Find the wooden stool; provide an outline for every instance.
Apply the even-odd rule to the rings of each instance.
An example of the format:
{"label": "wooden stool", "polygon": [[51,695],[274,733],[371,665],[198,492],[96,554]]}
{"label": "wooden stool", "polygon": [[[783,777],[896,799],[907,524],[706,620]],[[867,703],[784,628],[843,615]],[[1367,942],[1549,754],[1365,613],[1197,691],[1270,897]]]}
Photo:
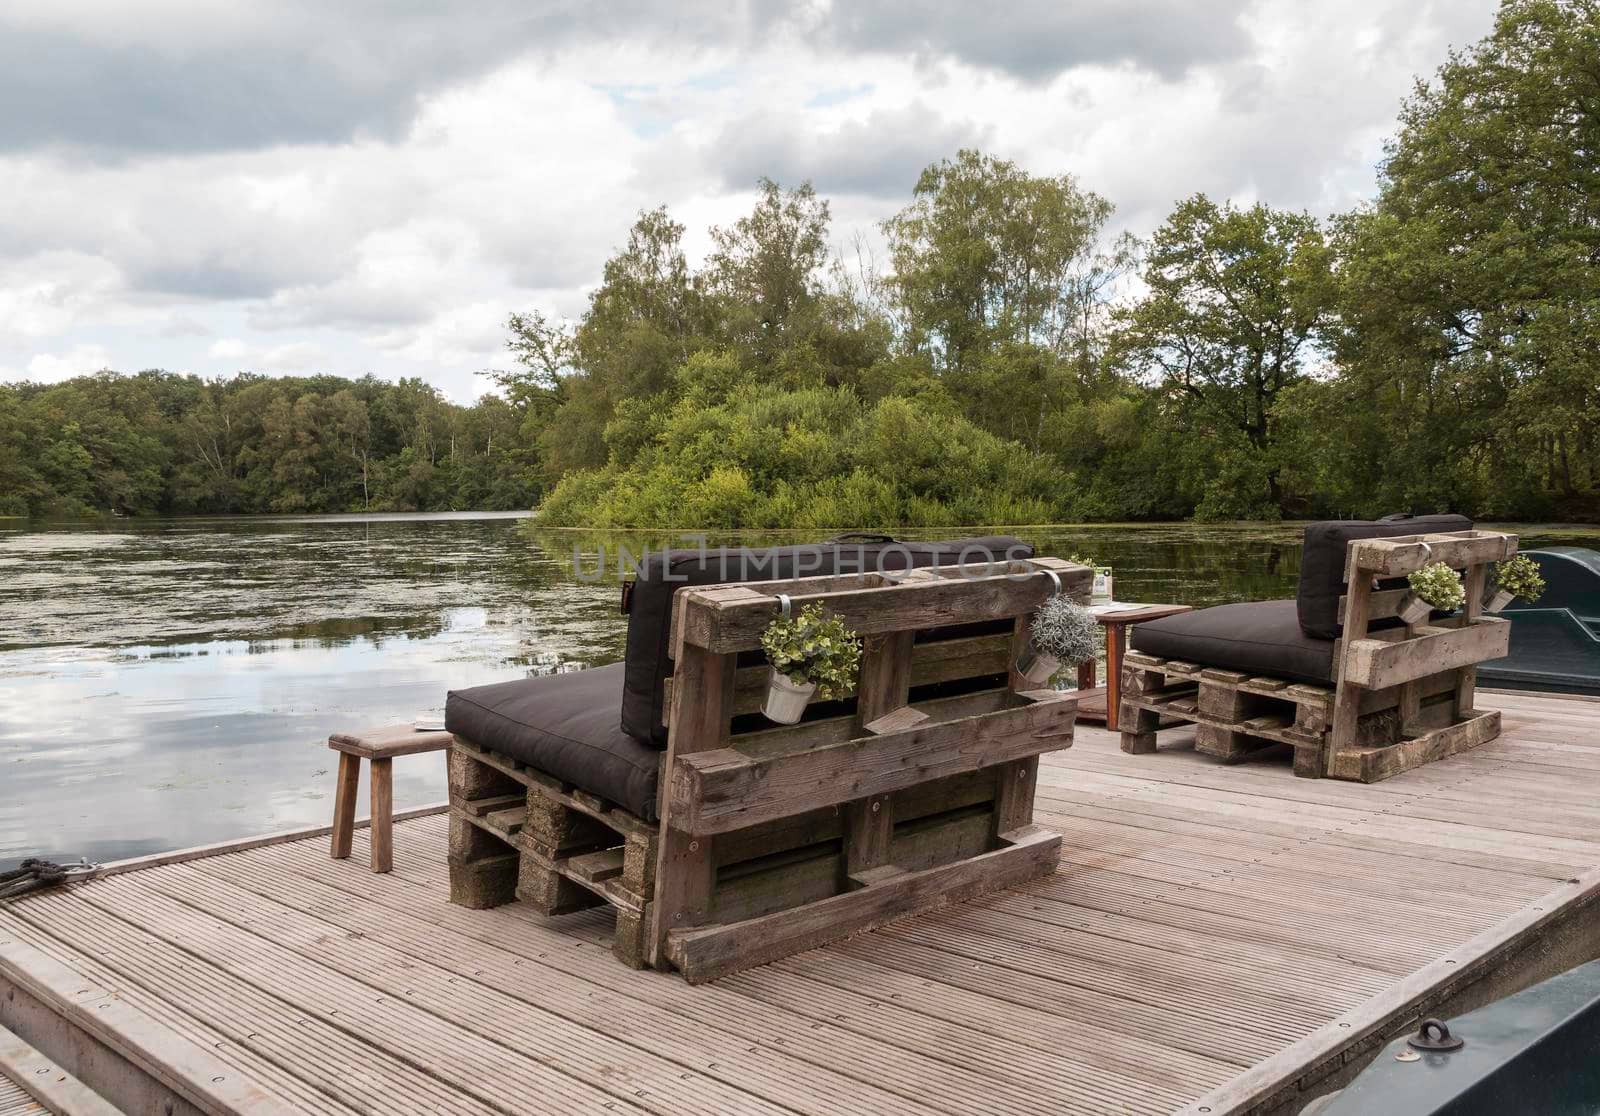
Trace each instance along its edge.
{"label": "wooden stool", "polygon": [[334,859],[348,858],[351,852],[361,760],[371,760],[371,867],[374,872],[385,873],[392,869],[392,830],[393,820],[392,759],[396,756],[443,750],[448,748],[452,740],[451,733],[440,731],[418,731],[407,725],[388,725],[349,733],[335,733],[329,737],[328,746],[339,753],[331,854]]}

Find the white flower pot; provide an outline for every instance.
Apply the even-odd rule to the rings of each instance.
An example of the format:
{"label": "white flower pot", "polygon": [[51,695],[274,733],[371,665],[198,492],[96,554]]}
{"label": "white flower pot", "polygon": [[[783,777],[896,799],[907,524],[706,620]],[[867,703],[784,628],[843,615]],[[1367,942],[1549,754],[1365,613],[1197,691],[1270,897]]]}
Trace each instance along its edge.
{"label": "white flower pot", "polygon": [[1018,656],[1015,665],[1015,670],[1033,684],[1042,685],[1049,682],[1060,666],[1058,659],[1039,650],[1030,639]]}
{"label": "white flower pot", "polygon": [[1421,624],[1427,620],[1433,610],[1429,604],[1414,592],[1408,592],[1402,600],[1397,613],[1398,617],[1405,623],[1409,625]]}
{"label": "white flower pot", "polygon": [[769,674],[769,682],[763,712],[768,719],[781,724],[794,724],[800,721],[811,698],[817,688],[815,683],[802,683],[772,668]]}
{"label": "white flower pot", "polygon": [[1501,589],[1496,589],[1491,592],[1485,605],[1486,612],[1499,613],[1509,606],[1516,598],[1514,593]]}

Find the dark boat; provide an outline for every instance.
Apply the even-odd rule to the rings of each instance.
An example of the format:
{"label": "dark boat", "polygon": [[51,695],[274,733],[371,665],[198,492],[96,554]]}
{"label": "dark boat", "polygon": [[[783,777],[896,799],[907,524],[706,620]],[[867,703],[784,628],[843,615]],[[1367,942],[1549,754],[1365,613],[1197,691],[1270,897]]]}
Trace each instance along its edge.
{"label": "dark boat", "polygon": [[1484,686],[1573,694],[1600,695],[1600,552],[1578,547],[1553,547],[1524,552],[1538,563],[1547,585],[1546,593],[1532,606],[1519,600],[1500,614],[1513,622],[1508,656],[1479,666],[1478,677]]}
{"label": "dark boat", "polygon": [[1301,1116],[1497,1116],[1526,1113],[1544,1116],[1592,1116],[1600,1107],[1600,960],[1579,966],[1521,992],[1445,1023],[1427,1020],[1415,1035],[1391,1042],[1351,1084],[1337,1094],[1311,1102]]}

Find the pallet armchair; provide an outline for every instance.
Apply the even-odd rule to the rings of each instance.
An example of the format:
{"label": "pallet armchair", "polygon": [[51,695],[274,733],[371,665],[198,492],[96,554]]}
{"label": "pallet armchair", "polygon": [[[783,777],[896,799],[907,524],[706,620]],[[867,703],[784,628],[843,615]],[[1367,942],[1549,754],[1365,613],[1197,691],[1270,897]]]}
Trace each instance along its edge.
{"label": "pallet armchair", "polygon": [[[1091,571],[1051,559],[1001,561],[984,576],[953,566],[682,587],[673,596],[660,696],[666,748],[648,751],[655,799],[626,803],[527,762],[498,744],[490,721],[458,715],[450,759],[452,900],[470,907],[492,906],[518,897],[547,915],[607,904],[616,911],[615,955],[630,965],[677,969],[693,984],[834,940],[905,914],[1047,874],[1058,861],[1060,837],[1031,824],[1038,755],[1071,745],[1076,704],[1069,693],[1035,690],[1010,668],[1030,614],[1056,587],[1086,599]],[[858,689],[844,701],[814,705],[799,725],[777,726],[758,715],[768,669],[754,656],[762,630],[781,611],[780,593],[797,609],[816,602],[863,636]],[[613,725],[626,669],[602,668],[562,677],[587,681],[596,702],[609,690]],[[496,701],[486,687],[450,696],[455,707]],[[575,737],[579,729],[548,700],[541,713]]]}
{"label": "pallet armchair", "polygon": [[[1320,524],[1308,529],[1298,599],[1226,605],[1138,627],[1124,666],[1121,747],[1125,753],[1154,753],[1160,730],[1193,724],[1196,751],[1235,763],[1278,743],[1292,747],[1296,775],[1374,782],[1492,740],[1500,734],[1500,713],[1475,708],[1476,665],[1507,654],[1509,622],[1481,614],[1488,564],[1516,554],[1517,536],[1476,530],[1457,516],[1402,518],[1370,524]],[[1397,617],[1407,591],[1403,577],[1433,561],[1463,572],[1467,603],[1457,615],[1434,614],[1420,623],[1407,625]],[[1342,551],[1343,567],[1334,583],[1330,555]],[[1418,531],[1418,526],[1462,529]]]}

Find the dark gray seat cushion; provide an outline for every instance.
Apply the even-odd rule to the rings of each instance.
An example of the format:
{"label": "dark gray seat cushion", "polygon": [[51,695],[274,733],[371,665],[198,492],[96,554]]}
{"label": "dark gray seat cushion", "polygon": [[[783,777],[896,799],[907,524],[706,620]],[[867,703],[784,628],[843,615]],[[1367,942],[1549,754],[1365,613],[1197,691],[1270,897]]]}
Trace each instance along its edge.
{"label": "dark gray seat cushion", "polygon": [[1301,628],[1295,599],[1227,604],[1181,614],[1133,626],[1130,638],[1130,647],[1145,654],[1197,663],[1205,666],[1325,685],[1332,681],[1334,641],[1307,636]]}
{"label": "dark gray seat cushion", "polygon": [[449,692],[445,720],[448,731],[620,805],[647,821],[657,820],[656,795],[661,752],[622,731],[618,714],[626,671],[623,663],[588,670],[524,679]]}
{"label": "dark gray seat cushion", "polygon": [[[1390,538],[1414,534],[1464,531],[1473,529],[1471,520],[1459,515],[1445,514],[1424,516],[1394,515],[1375,521],[1336,521],[1310,524],[1304,531],[1297,596],[1299,624],[1308,636],[1335,639],[1342,633],[1338,618],[1338,602],[1345,590],[1345,561],[1348,542],[1359,539]],[[1403,587],[1403,578],[1384,583],[1383,588]]]}
{"label": "dark gray seat cushion", "polygon": [[627,592],[628,632],[626,658],[626,684],[621,703],[621,723],[626,732],[661,749],[666,746],[667,730],[663,723],[664,681],[673,672],[669,651],[672,594],[683,587],[723,583],[779,580],[795,577],[1031,558],[1034,547],[1013,537],[1003,536],[927,542],[900,542],[881,536],[780,547],[661,551],[648,554]]}

